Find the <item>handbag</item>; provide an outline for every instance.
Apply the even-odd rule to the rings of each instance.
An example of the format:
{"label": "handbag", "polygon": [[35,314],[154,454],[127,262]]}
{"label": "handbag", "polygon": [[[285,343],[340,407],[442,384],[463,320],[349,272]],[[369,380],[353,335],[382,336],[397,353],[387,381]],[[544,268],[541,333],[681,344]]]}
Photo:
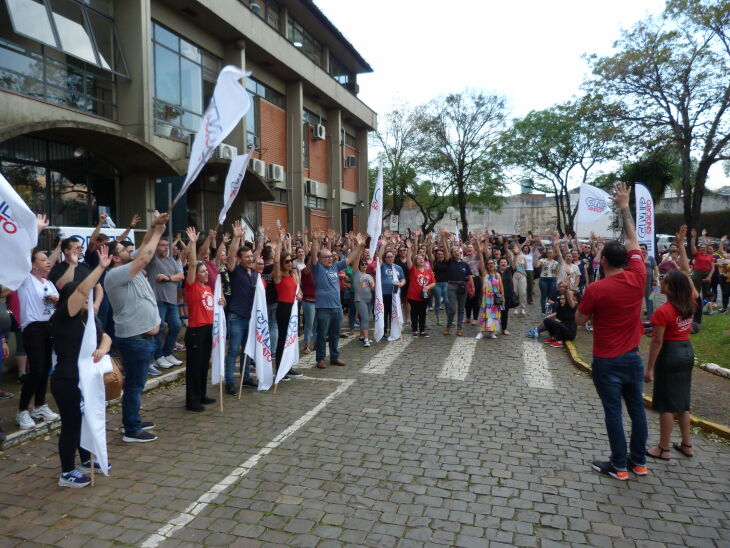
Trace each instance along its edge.
{"label": "handbag", "polygon": [[504,298],[502,294],[498,292],[494,292],[494,305],[496,306],[503,307],[504,303]]}
{"label": "handbag", "polygon": [[106,401],[110,401],[118,398],[121,396],[123,384],[123,378],[122,369],[119,363],[119,359],[111,356],[112,371],[104,374],[105,398]]}
{"label": "handbag", "polygon": [[467,280],[466,283],[466,291],[469,297],[474,297],[475,293],[475,286],[473,280]]}

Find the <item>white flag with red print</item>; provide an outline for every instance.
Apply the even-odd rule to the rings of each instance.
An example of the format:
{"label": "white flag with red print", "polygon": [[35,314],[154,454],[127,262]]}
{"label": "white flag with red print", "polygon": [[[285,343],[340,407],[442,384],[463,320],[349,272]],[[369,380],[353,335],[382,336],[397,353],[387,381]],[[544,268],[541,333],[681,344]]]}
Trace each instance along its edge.
{"label": "white flag with red print", "polygon": [[13,290],[18,289],[31,271],[31,251],[37,245],[38,233],[36,217],[6,179],[0,173],[0,256],[2,256],[2,267],[0,267],[0,284]]}
{"label": "white flag with red print", "polygon": [[[295,363],[299,362],[299,355],[298,332],[299,324],[298,303],[295,299],[291,309],[289,320],[287,326],[286,337],[282,354],[279,358],[279,365],[276,376],[275,384],[279,383],[283,377],[289,373]],[[297,285],[295,296],[299,294],[299,286]],[[285,335],[281,332],[279,336]]]}
{"label": "white flag with red print", "polygon": [[367,228],[367,232],[370,237],[370,258],[375,255],[377,244],[382,232],[383,212],[383,175],[382,162],[379,163],[378,172],[376,184],[372,199]]}
{"label": "white flag with red print", "polygon": [[403,322],[403,316],[401,306],[400,290],[395,287],[399,281],[397,270],[393,265],[392,272],[394,289],[398,289],[393,293],[392,298],[391,325],[390,334],[387,340],[390,342],[395,341],[401,338],[401,334]]}
{"label": "white flag with red print", "polygon": [[226,347],[227,327],[224,306],[220,302],[223,296],[222,293],[221,276],[217,276],[214,294],[214,316],[212,338],[212,348],[211,361],[212,365],[211,378],[211,384],[216,385],[224,378],[224,374]]}
{"label": "white flag with red print", "polygon": [[261,277],[257,275],[257,282],[248,330],[248,337],[244,352],[255,362],[259,391],[265,391],[269,389],[273,382],[272,352],[264,282]]}
{"label": "white flag with red print", "polygon": [[382,338],[384,334],[384,304],[382,290],[382,278],[380,258],[376,256],[376,267],[375,278],[376,282],[375,289],[374,316],[374,338],[375,342],[379,342]]}

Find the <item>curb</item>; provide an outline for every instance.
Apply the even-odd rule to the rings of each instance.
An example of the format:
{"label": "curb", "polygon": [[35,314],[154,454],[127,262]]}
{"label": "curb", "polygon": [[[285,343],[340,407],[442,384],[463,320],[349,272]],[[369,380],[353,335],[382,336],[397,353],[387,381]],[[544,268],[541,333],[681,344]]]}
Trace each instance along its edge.
{"label": "curb", "polygon": [[730,379],[730,369],[724,368],[716,364],[712,363],[701,363],[697,366],[706,371],[722,377]]}
{"label": "curb", "polygon": [[[701,418],[691,414],[690,419],[691,424],[729,440],[730,440],[730,427]],[[571,359],[576,367],[581,370],[588,373],[592,372],[591,366],[582,359],[579,354],[572,341],[566,341],[565,346]],[[652,404],[652,397],[645,395],[643,397],[645,405],[650,408]]]}
{"label": "curb", "polygon": [[[50,422],[41,422],[31,429],[18,431],[8,435],[1,447],[0,451],[5,451],[11,447],[47,434],[61,427],[61,418]],[[174,382],[185,375],[186,367],[182,366],[180,369],[152,378],[148,379],[143,390],[143,393],[150,391]],[[106,402],[107,408],[121,404],[121,397]]]}

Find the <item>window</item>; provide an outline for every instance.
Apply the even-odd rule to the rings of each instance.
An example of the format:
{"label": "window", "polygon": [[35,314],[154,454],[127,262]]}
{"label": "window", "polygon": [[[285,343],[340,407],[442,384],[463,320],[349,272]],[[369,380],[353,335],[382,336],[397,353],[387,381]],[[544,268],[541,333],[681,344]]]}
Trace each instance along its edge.
{"label": "window", "polygon": [[326,199],[312,196],[305,196],[305,206],[309,208],[318,209],[326,209]]}
{"label": "window", "polygon": [[288,17],[287,34],[287,39],[296,47],[319,66],[323,66],[323,57],[324,49],[321,43],[318,41],[298,23],[292,17]]}
{"label": "window", "polygon": [[7,8],[14,33],[53,48],[82,61],[106,70],[127,76],[127,71],[114,25],[110,0],[5,0],[4,4]]}
{"label": "window", "polygon": [[154,105],[155,131],[162,135],[183,139],[189,135],[198,131],[203,111],[212,96],[221,64],[220,60],[158,24],[154,22],[153,31],[155,101]]}
{"label": "window", "polygon": [[270,26],[278,31],[280,18],[280,8],[278,4],[275,0],[241,0],[243,4],[248,6],[252,12],[262,19]]}
{"label": "window", "polygon": [[345,140],[345,145],[356,149],[356,140],[354,136],[346,132],[345,133],[345,137],[344,142]]}
{"label": "window", "polygon": [[260,105],[257,97],[262,98],[268,102],[285,110],[286,99],[284,95],[274,90],[268,86],[252,78],[246,78],[246,86],[251,102],[251,107],[246,115],[247,145],[249,147],[253,146],[257,148],[259,144],[260,128],[259,122],[260,116]]}
{"label": "window", "polygon": [[334,56],[330,54],[329,61],[329,74],[342,85],[347,85],[355,82],[355,74],[344,66],[345,65],[338,59]]}

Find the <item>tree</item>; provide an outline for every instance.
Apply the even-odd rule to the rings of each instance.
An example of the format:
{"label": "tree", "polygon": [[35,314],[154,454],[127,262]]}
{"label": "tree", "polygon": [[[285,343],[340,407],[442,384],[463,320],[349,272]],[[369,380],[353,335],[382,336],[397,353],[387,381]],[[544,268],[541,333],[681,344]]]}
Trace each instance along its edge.
{"label": "tree", "polygon": [[445,191],[447,189],[440,188],[438,184],[431,181],[424,181],[414,185],[406,190],[406,194],[418,208],[422,216],[421,229],[424,234],[430,233],[443,218],[445,216],[447,209],[452,203],[452,198],[449,192]]}
{"label": "tree", "polygon": [[615,45],[617,53],[606,57],[592,57],[594,79],[587,83],[588,88],[602,95],[605,102],[613,107],[613,117],[624,129],[639,150],[652,150],[659,146],[672,146],[678,151],[680,165],[680,178],[685,222],[691,228],[698,228],[702,200],[709,170],[715,163],[730,159],[730,117],[727,110],[730,105],[730,4],[725,0],[669,0],[662,18],[652,17],[638,23],[631,30],[625,31]]}
{"label": "tree", "polygon": [[498,193],[503,189],[500,165],[497,160],[496,146],[504,128],[506,113],[504,97],[468,89],[458,93],[452,93],[433,100],[425,107],[421,127],[426,148],[424,162],[428,174],[437,184],[449,189],[460,214],[462,239],[468,240],[468,223],[466,215],[467,202],[477,201],[486,205],[499,205]]}
{"label": "tree", "polygon": [[529,183],[534,189],[554,196],[559,233],[572,232],[578,204],[571,204],[569,185],[588,182],[589,174],[600,164],[615,157],[617,146],[618,128],[603,119],[596,97],[586,96],[578,100],[562,104],[540,111],[532,111],[523,118],[515,120],[511,129],[505,134],[501,144],[501,153],[506,163],[516,168],[520,178]]}

